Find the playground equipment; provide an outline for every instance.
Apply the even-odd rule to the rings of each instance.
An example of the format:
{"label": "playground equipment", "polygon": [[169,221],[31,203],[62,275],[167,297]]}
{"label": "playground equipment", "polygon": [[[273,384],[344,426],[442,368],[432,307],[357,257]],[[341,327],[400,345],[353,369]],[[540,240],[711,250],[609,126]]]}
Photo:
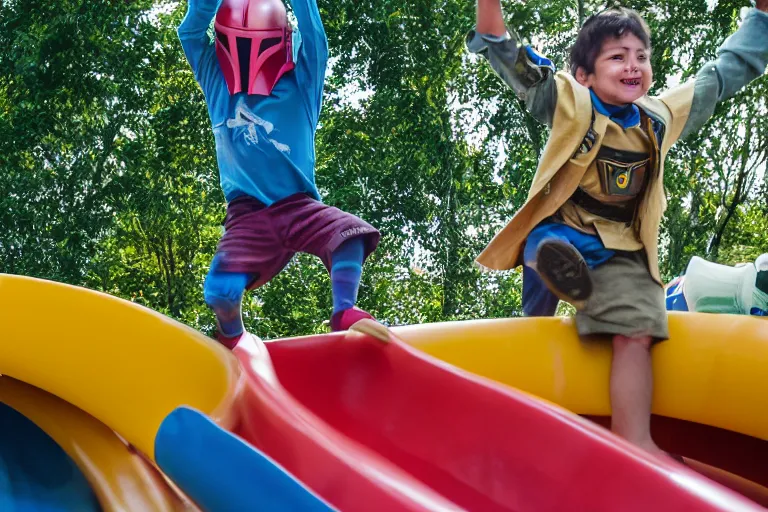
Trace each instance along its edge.
{"label": "playground equipment", "polygon": [[[762,372],[768,363],[768,332],[764,318],[735,315],[670,312],[669,317],[670,339],[652,348],[654,387],[652,427],[655,439],[661,448],[686,457],[690,466],[768,506],[768,400]],[[579,339],[571,318],[555,317],[473,321],[398,327],[393,329],[402,339],[424,352],[472,373],[521,390],[607,426],[610,413],[608,386],[611,354],[610,343],[597,339]]]}
{"label": "playground equipment", "polygon": [[[355,331],[264,342],[248,335],[232,353],[195,331],[146,308],[101,293],[31,278],[0,275],[0,402],[36,425],[67,453],[93,493],[68,493],[105,510],[398,510],[579,511],[646,510],[759,511],[757,504],[677,463],[655,459],[550,401],[582,414],[603,415],[607,378],[603,347],[575,347],[573,329],[561,321],[537,323],[516,320],[399,328],[388,345]],[[760,447],[767,427],[757,400],[752,411],[745,398],[729,416],[723,407],[715,406],[716,426],[748,434]],[[745,373],[759,366],[759,358],[748,354],[718,362],[708,382],[757,386],[758,373],[728,381],[731,370]],[[423,353],[421,349],[508,384],[517,372],[522,392],[463,371]],[[33,471],[7,494],[18,500],[34,500],[36,495],[25,491],[40,487]],[[69,478],[51,478],[60,490],[83,482],[70,472]],[[742,394],[709,388],[709,396],[718,402]],[[656,405],[662,413],[684,401],[678,397]],[[508,359],[524,352],[526,343],[532,354],[525,363]],[[669,378],[669,370],[660,369],[657,396]],[[666,350],[681,334],[673,321],[673,340],[655,350]],[[24,434],[2,442],[24,444]],[[677,416],[690,420],[688,408]],[[754,483],[753,498],[763,489]]]}

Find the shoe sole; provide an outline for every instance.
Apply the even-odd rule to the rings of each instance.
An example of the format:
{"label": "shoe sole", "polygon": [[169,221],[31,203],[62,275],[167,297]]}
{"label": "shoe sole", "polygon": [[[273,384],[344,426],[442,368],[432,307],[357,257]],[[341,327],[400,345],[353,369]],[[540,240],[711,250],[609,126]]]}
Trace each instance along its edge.
{"label": "shoe sole", "polygon": [[388,343],[390,342],[390,333],[387,327],[372,319],[361,319],[356,322],[350,327],[349,331],[356,331],[373,337],[383,342]]}
{"label": "shoe sole", "polygon": [[577,309],[582,309],[593,292],[593,285],[587,265],[580,253],[570,244],[558,241],[546,241],[538,248],[536,260],[537,272],[550,290],[560,299],[570,303]]}

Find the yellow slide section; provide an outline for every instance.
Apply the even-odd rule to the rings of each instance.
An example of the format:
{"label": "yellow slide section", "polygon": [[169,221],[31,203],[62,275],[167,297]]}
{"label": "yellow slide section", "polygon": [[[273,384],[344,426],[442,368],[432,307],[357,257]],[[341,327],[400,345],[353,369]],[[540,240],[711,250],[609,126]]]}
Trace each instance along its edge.
{"label": "yellow slide section", "polygon": [[128,442],[153,459],[155,434],[162,420],[179,405],[187,405],[199,410],[225,426],[230,422],[232,395],[238,387],[239,367],[235,357],[227,350],[198,332],[149,309],[107,295],[76,287],[24,277],[0,274],[0,374],[10,376],[53,394],[88,413],[125,438]]}
{"label": "yellow slide section", "polygon": [[104,512],[136,510],[162,512],[193,510],[192,506],[182,500],[157,471],[124,443],[115,433],[92,417],[73,406],[45,392],[6,376],[0,376],[0,401],[22,414],[42,429],[70,456],[89,482]]}
{"label": "yellow slide section", "polygon": [[[578,414],[606,416],[610,414],[608,386],[611,354],[610,342],[603,339],[580,340],[570,318],[526,318],[457,322],[400,327],[392,329],[407,342],[432,355],[468,371],[517,388],[562,406]],[[765,377],[768,366],[768,319],[755,317],[689,313],[670,313],[670,339],[653,347],[654,381],[653,412],[660,415],[704,424],[768,440],[768,388]]]}

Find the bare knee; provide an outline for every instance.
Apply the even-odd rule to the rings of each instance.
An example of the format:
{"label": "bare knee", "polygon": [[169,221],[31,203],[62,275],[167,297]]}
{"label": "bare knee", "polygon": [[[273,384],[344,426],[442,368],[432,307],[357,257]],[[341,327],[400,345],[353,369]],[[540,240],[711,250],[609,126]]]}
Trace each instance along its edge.
{"label": "bare knee", "polygon": [[652,338],[649,336],[634,336],[614,335],[612,343],[614,350],[622,350],[639,346],[649,350],[652,343]]}

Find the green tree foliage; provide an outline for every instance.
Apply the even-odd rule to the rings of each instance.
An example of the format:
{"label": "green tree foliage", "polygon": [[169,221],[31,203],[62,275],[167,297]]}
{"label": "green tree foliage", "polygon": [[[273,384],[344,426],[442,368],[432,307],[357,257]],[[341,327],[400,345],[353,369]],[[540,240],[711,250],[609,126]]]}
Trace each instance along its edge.
{"label": "green tree foliage", "polygon": [[[175,33],[187,3],[162,1],[5,0],[0,6],[0,240],[0,270],[91,287],[138,302],[210,333],[214,320],[202,299],[202,282],[219,237],[226,204],[219,189],[212,136],[203,97],[185,61]],[[332,52],[324,108],[318,135],[318,184],[327,202],[365,218],[383,232],[382,244],[365,266],[360,305],[391,324],[520,315],[520,277],[516,272],[486,274],[474,267],[473,259],[522,202],[547,135],[482,61],[465,53],[464,35],[474,22],[474,2],[455,0],[319,0]],[[662,270],[668,278],[682,270],[693,253],[733,264],[767,250],[765,162],[768,157],[767,81],[763,78],[723,105],[704,130],[678,146],[668,158],[667,185],[670,205],[662,237]],[[659,4],[641,0],[631,5],[645,14],[653,31],[656,89],[690,77],[734,28],[743,2],[721,1],[710,11],[705,1],[681,0]],[[270,284],[247,295],[243,312],[247,327],[265,338],[325,331],[331,307],[329,278],[320,261],[302,254]],[[524,4],[504,2],[509,24],[562,67],[581,20],[604,6],[590,1],[530,0]]]}

